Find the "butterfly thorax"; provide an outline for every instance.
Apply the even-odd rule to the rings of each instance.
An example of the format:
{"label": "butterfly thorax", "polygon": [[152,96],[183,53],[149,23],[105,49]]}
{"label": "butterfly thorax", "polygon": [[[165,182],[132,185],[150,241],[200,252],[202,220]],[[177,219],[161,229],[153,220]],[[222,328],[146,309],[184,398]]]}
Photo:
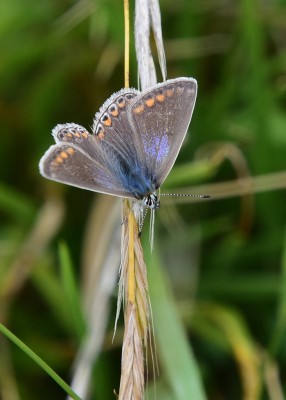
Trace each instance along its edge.
{"label": "butterfly thorax", "polygon": [[141,200],[146,207],[155,209],[159,207],[159,202],[157,196],[154,192],[158,189],[158,185],[148,169],[149,168],[144,169],[138,160],[129,158],[128,160],[125,159],[118,154],[117,153],[117,158],[112,167],[116,173],[118,177],[123,188],[134,196],[137,200]]}

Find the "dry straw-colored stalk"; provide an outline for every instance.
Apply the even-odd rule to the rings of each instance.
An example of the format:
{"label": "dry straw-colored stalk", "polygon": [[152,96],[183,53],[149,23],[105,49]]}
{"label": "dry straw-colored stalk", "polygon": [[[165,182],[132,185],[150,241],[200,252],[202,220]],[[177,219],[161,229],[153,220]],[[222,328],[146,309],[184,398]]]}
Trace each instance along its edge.
{"label": "dry straw-colored stalk", "polygon": [[[132,202],[123,199],[122,256],[118,303],[118,311],[122,302],[124,306],[124,321],[125,329],[122,350],[122,361],[119,400],[140,400],[144,398],[144,369],[145,365],[144,356],[148,338],[150,333],[151,313],[148,291],[147,272],[140,240],[138,234],[138,226],[139,220],[135,217]],[[157,81],[154,63],[151,53],[150,44],[150,26],[152,26],[156,42],[163,79],[166,77],[166,67],[162,36],[159,4],[157,0],[137,0],[135,4],[135,37],[136,53],[138,62],[139,82],[140,87],[144,90],[151,86],[155,85]],[[125,87],[129,87],[129,7],[128,0],[124,0],[125,16]]]}
{"label": "dry straw-colored stalk", "polygon": [[120,281],[119,302],[123,301],[124,305],[124,321],[125,329],[122,350],[122,363],[119,399],[125,400],[138,399],[142,399],[144,395],[144,348],[146,348],[149,327],[150,317],[146,266],[144,261],[142,247],[138,235],[137,223],[131,205],[128,200],[123,200],[123,215],[126,216],[123,224],[122,243],[123,250]]}

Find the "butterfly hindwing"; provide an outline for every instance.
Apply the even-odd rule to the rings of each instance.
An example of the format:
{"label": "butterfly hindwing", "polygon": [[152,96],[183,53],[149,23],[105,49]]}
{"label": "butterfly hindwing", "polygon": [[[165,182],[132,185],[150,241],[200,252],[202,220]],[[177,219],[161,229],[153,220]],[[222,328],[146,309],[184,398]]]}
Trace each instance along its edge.
{"label": "butterfly hindwing", "polygon": [[[121,183],[113,173],[106,167],[102,161],[102,156],[98,147],[94,146],[92,159],[89,154],[85,152],[79,147],[73,143],[62,143],[51,146],[41,159],[40,164],[40,171],[42,175],[49,179],[81,188],[93,191],[124,197],[134,197],[122,187]],[[99,161],[96,159],[98,155]],[[68,130],[68,123],[66,127]]]}

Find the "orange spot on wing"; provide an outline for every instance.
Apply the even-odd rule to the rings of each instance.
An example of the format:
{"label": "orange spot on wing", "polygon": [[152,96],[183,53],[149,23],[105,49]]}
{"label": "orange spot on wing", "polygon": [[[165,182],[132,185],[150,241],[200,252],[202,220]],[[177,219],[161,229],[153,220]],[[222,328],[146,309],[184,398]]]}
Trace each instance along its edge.
{"label": "orange spot on wing", "polygon": [[159,102],[163,102],[165,99],[165,95],[163,94],[158,94],[157,93],[156,98]]}
{"label": "orange spot on wing", "polygon": [[174,88],[170,88],[172,89],[167,89],[166,93],[168,97],[172,97],[174,93]]}
{"label": "orange spot on wing", "polygon": [[143,112],[144,110],[144,106],[142,105],[141,105],[137,106],[137,107],[133,109],[133,111],[135,114],[139,114]]}
{"label": "orange spot on wing", "polygon": [[154,98],[149,98],[151,99],[147,99],[145,102],[145,104],[149,107],[155,106],[154,105],[155,101]]}
{"label": "orange spot on wing", "polygon": [[109,117],[104,121],[101,122],[106,126],[111,126],[112,124],[111,118]]}
{"label": "orange spot on wing", "polygon": [[64,159],[68,158],[68,154],[65,152],[63,150],[60,154],[60,158],[61,157]]}
{"label": "orange spot on wing", "polygon": [[117,117],[119,113],[118,109],[113,110],[115,111],[110,111],[111,115],[115,117]]}
{"label": "orange spot on wing", "polygon": [[121,109],[125,107],[126,103],[125,101],[121,101],[123,102],[118,102],[117,106]]}
{"label": "orange spot on wing", "polygon": [[59,155],[58,157],[56,157],[55,161],[58,165],[59,164],[63,163],[64,159],[63,161],[63,157],[62,159]]}
{"label": "orange spot on wing", "polygon": [[101,124],[97,126],[95,133],[96,136],[100,136],[103,137],[104,135],[104,130]]}
{"label": "orange spot on wing", "polygon": [[68,154],[73,155],[75,151],[72,147],[69,147],[66,151]]}
{"label": "orange spot on wing", "polygon": [[79,138],[80,138],[80,136],[79,132],[74,133],[74,137],[75,136]]}
{"label": "orange spot on wing", "polygon": [[70,132],[66,134],[67,137],[72,138],[72,136],[73,136]]}
{"label": "orange spot on wing", "polygon": [[87,139],[88,137],[88,133],[87,132],[83,132],[82,134],[82,138],[83,137]]}

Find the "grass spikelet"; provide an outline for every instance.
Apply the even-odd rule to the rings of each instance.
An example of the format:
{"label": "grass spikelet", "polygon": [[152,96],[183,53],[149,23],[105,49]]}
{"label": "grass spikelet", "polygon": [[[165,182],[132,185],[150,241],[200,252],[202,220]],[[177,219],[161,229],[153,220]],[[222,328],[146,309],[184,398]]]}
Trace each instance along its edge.
{"label": "grass spikelet", "polygon": [[120,281],[119,298],[119,307],[122,299],[124,306],[124,320],[125,330],[122,351],[121,378],[119,396],[119,400],[138,399],[143,399],[144,395],[144,350],[146,347],[149,328],[150,315],[146,266],[144,261],[141,243],[138,237],[138,233],[137,222],[134,216],[132,208],[128,200],[123,200],[123,213],[124,217],[122,243],[123,250]]}

